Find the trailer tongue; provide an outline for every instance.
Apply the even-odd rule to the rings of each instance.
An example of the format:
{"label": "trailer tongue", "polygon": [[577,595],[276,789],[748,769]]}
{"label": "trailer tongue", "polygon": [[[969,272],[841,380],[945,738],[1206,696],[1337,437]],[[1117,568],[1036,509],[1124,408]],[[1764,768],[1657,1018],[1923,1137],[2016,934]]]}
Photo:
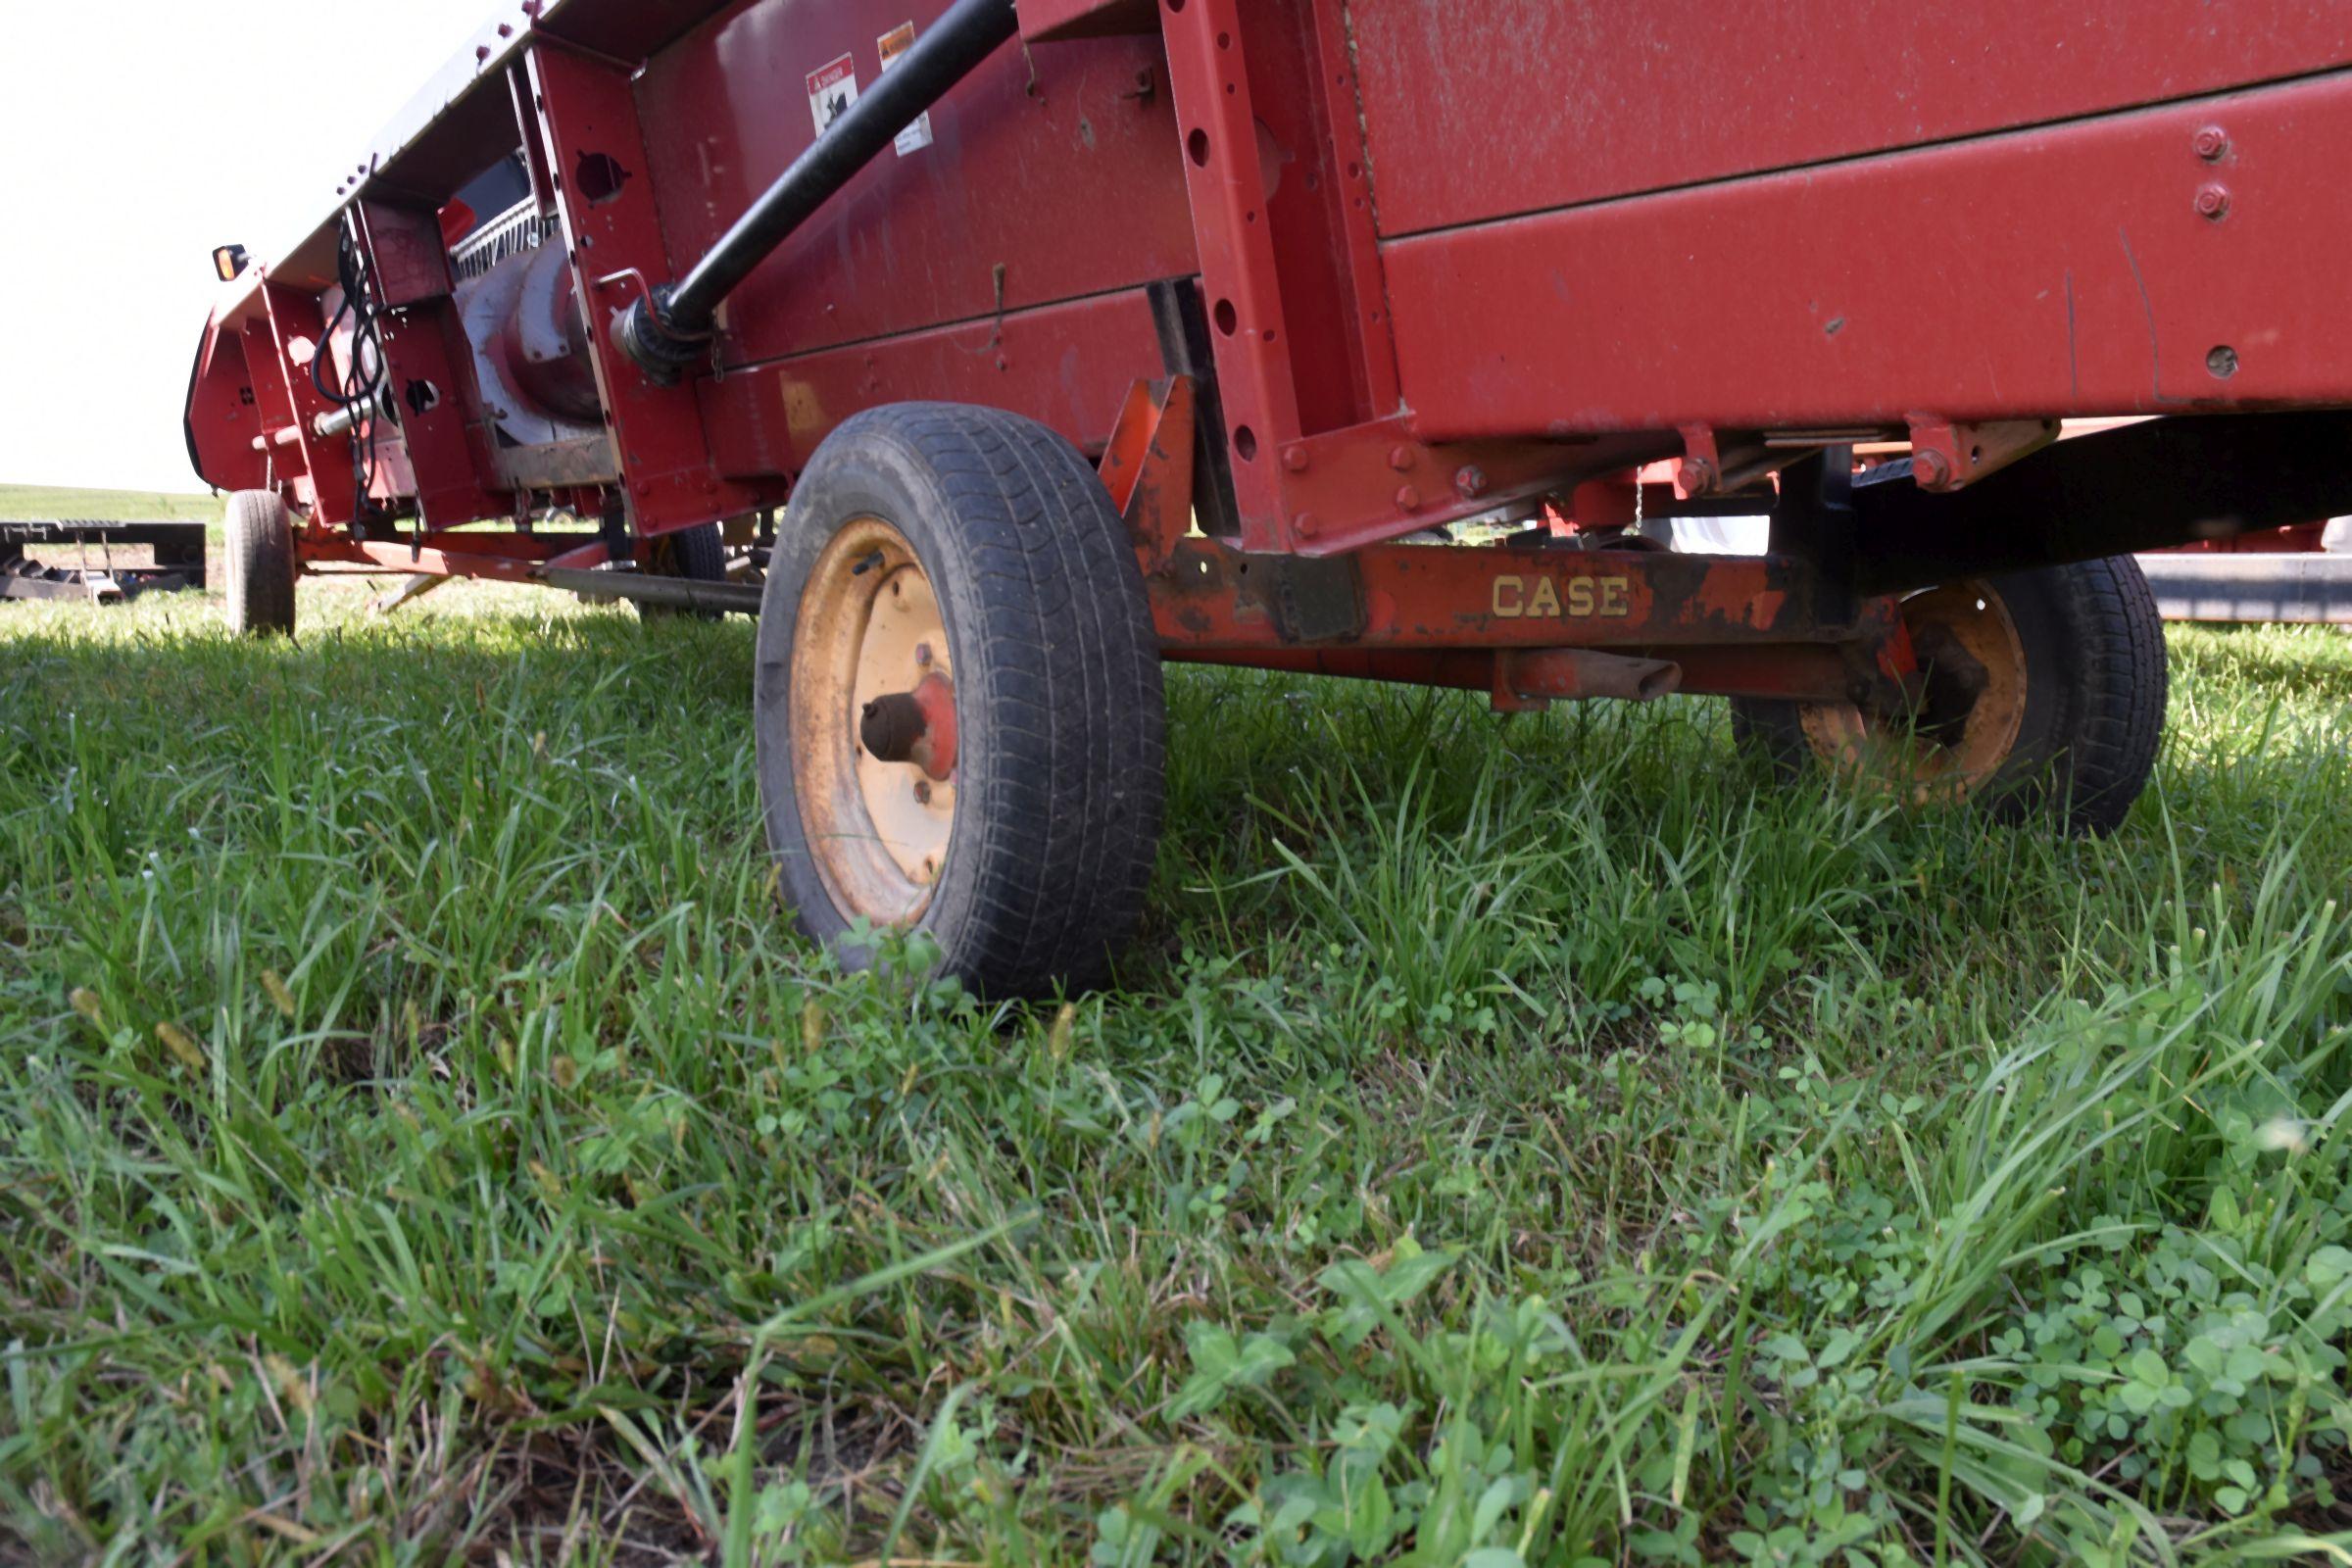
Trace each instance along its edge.
{"label": "trailer tongue", "polygon": [[[1957,795],[2096,830],[2119,823],[2150,773],[2165,706],[2161,630],[2133,552],[2352,511],[2352,345],[2332,262],[2352,205],[2328,152],[2352,134],[2352,13],[2234,0],[2149,0],[2116,25],[2022,0],[1882,18],[1821,3],[1352,0],[534,0],[502,12],[369,153],[317,230],[229,281],[202,341],[186,412],[191,454],[231,503],[231,617],[249,631],[291,631],[297,571],[353,567],[524,581],[706,612],[755,603],[719,551],[780,509],[761,587],[755,725],[770,847],[796,917],[858,962],[890,926],[928,933],[950,971],[996,995],[1032,994],[1098,978],[1136,919],[1157,841],[1163,659],[1474,688],[1505,711],[1598,696],[1729,695],[1740,736],[1788,771],[1825,765],[1909,796]],[[1659,547],[1675,516],[1770,514],[1765,557],[1686,556]],[[2153,419],[2054,445],[2060,419],[2103,415]]]}

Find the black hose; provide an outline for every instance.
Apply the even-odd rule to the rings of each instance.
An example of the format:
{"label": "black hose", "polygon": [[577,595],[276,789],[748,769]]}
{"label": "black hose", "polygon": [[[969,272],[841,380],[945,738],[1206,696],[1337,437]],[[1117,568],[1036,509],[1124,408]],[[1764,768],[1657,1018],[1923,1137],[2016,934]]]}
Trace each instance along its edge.
{"label": "black hose", "polygon": [[678,283],[638,302],[622,318],[617,332],[621,345],[650,374],[667,380],[705,353],[718,307],[748,275],[905,129],[1015,34],[1018,25],[1012,0],[958,0],[802,154]]}
{"label": "black hose", "polygon": [[[356,236],[357,215],[347,215],[338,234],[336,267],[341,302],[322,331],[311,363],[312,385],[337,408],[332,431],[314,426],[314,435],[328,439],[392,411],[385,396],[388,361],[382,344],[380,317],[372,299],[373,280]],[[352,527],[355,537],[364,537],[366,526],[381,514],[371,496],[378,463],[372,431],[365,437],[354,435],[354,492]],[[354,324],[348,358],[339,386],[324,379],[332,340],[347,316]]]}

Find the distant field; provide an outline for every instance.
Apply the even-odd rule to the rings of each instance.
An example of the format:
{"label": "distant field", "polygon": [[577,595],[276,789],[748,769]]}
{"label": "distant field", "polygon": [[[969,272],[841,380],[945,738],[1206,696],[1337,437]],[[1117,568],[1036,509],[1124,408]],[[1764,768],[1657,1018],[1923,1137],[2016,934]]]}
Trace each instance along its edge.
{"label": "distant field", "polygon": [[56,518],[84,518],[108,520],[135,520],[181,519],[217,522],[222,503],[209,494],[160,493],[29,485],[0,484],[0,519]]}

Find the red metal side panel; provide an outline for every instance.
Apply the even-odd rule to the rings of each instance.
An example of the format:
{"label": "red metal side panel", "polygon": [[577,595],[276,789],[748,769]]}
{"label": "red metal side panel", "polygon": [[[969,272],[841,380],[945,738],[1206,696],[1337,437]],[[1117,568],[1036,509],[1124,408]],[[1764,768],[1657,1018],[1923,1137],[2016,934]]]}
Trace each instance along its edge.
{"label": "red metal side panel", "polygon": [[2157,102],[2352,64],[2352,5],[2272,0],[1986,0],[1924,8],[1909,0],[1348,0],[1384,233],[1391,236]]}
{"label": "red metal side panel", "polygon": [[881,341],[823,350],[699,384],[712,450],[722,472],[746,476],[794,469],[840,421],[861,409],[898,401],[954,401],[1004,408],[1038,419],[1087,451],[1100,450],[1133,381],[1162,373],[1150,304],[1142,291],[1124,292]]}
{"label": "red metal side panel", "polygon": [[[1156,36],[1037,43],[1004,49],[929,114],[932,146],[885,153],[727,303],[725,353],[732,363],[754,362],[1125,288],[1197,270],[1163,52]],[[880,69],[879,40],[908,21],[925,27],[945,9],[940,0],[741,0],[655,59],[637,86],[650,175],[672,256],[698,257],[815,137],[808,76],[846,56],[858,87],[870,88]]]}
{"label": "red metal side panel", "polygon": [[[2191,104],[1393,241],[1385,249],[1405,396],[1424,438],[1665,428],[1690,422],[1752,427],[1875,422],[1921,412],[1951,418],[2174,413],[2278,403],[2352,404],[2352,316],[2343,311],[2343,250],[2352,233],[2352,184],[2341,176],[2339,149],[2352,144],[2352,74]],[[2194,150],[2199,129],[2225,127],[2230,150],[2211,163]]]}
{"label": "red metal side panel", "polygon": [[1032,41],[1152,31],[1156,25],[1153,0],[1022,0],[1017,13],[1022,35]]}
{"label": "red metal side panel", "polygon": [[261,488],[268,471],[267,458],[253,446],[257,437],[267,435],[254,379],[246,368],[243,340],[215,321],[208,322],[191,374],[185,416],[190,457],[200,477],[220,489]]}

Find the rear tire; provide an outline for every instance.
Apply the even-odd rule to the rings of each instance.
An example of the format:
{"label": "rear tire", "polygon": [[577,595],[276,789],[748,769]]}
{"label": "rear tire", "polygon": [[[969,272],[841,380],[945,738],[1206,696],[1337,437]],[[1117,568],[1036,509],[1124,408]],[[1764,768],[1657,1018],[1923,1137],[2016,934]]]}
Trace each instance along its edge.
{"label": "rear tire", "polygon": [[[756,710],[759,767],[766,823],[782,893],[805,932],[858,968],[875,960],[857,924],[922,932],[938,944],[943,971],[989,998],[1032,997],[1099,983],[1135,925],[1153,864],[1161,816],[1164,717],[1158,646],[1143,580],[1128,534],[1092,468],[1063,439],[1032,421],[991,409],[915,403],[872,409],[846,421],[819,448],[796,487],[766,573],[758,644]],[[930,762],[885,761],[871,746],[876,699],[929,698],[919,729]]]}
{"label": "rear tire", "polygon": [[[2136,562],[2125,556],[1981,579],[1972,584],[2013,630],[2023,700],[2012,737],[2005,731],[1977,767],[1943,777],[1956,792],[1982,803],[2001,819],[2018,822],[2037,813],[2053,816],[2069,831],[2102,833],[2118,828],[2149,779],[2162,737],[2169,688],[2162,624],[2152,593]],[[1739,744],[1766,758],[1785,781],[1819,763],[1838,768],[1854,760],[1833,739],[1861,728],[1851,708],[1801,705],[1788,700],[1734,699],[1732,724]],[[1918,595],[1906,604],[1914,644],[1923,665],[1932,664],[1935,643],[1908,609],[1965,591],[1963,584]],[[1921,769],[1886,778],[1881,755],[1871,764],[1883,783],[1925,794]]]}
{"label": "rear tire", "polygon": [[277,492],[248,489],[230,495],[224,517],[227,617],[232,633],[241,636],[292,635],[296,624],[295,598],[296,558],[290,513]]}
{"label": "rear tire", "polygon": [[[649,569],[652,574],[702,582],[726,582],[727,563],[722,533],[717,523],[709,523],[657,537],[649,547]],[[650,621],[687,617],[708,620],[721,619],[721,611],[681,609],[639,600],[637,607],[642,618]]]}

